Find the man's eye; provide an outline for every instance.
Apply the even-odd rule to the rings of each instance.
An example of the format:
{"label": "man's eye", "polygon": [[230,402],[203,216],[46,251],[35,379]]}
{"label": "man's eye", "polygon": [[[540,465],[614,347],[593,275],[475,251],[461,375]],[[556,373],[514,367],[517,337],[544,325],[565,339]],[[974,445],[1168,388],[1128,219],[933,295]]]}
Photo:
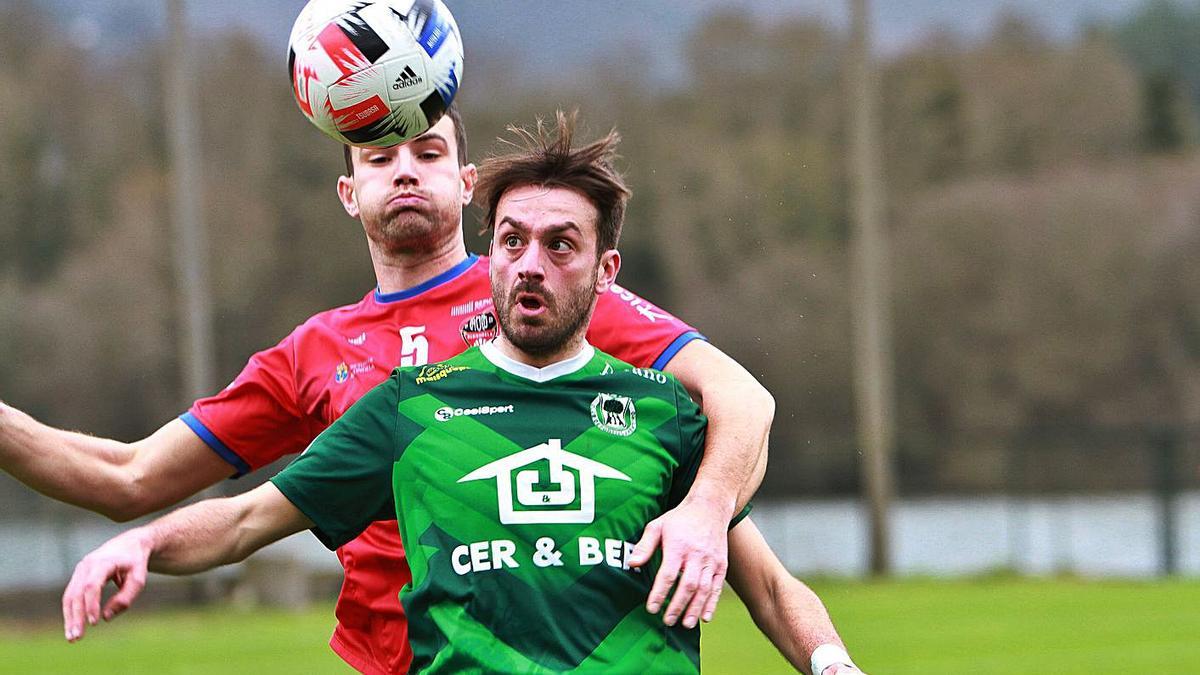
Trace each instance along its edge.
{"label": "man's eye", "polygon": [[503,242],[505,246],[514,248],[520,246],[521,242],[520,238],[515,235],[509,235],[503,238]]}
{"label": "man's eye", "polygon": [[441,153],[436,152],[432,151],[427,151],[420,154],[419,157],[426,160],[437,160],[442,156]]}
{"label": "man's eye", "polygon": [[551,242],[548,246],[550,250],[558,252],[563,252],[571,250],[571,245],[568,241],[559,239]]}

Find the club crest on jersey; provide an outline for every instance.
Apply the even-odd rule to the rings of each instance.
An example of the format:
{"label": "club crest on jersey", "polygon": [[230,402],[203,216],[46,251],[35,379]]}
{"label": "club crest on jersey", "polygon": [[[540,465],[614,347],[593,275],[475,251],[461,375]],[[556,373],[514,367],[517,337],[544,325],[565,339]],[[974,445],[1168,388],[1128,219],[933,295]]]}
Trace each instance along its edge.
{"label": "club crest on jersey", "polygon": [[477,346],[496,338],[498,334],[498,324],[494,313],[491,309],[472,316],[460,325],[460,336],[468,347]]}
{"label": "club crest on jersey", "polygon": [[604,431],[619,436],[630,436],[636,429],[636,408],[631,398],[612,394],[601,393],[590,403],[591,415],[594,425]]}
{"label": "club crest on jersey", "polygon": [[349,379],[350,375],[349,367],[344,361],[336,365],[334,377],[335,382],[339,384],[343,383]]}
{"label": "club crest on jersey", "polygon": [[499,517],[501,524],[592,523],[595,518],[596,479],[632,480],[629,476],[604,464],[563,450],[560,439],[550,439],[545,443],[513,454],[480,467],[459,479],[458,483],[494,479],[496,483]]}

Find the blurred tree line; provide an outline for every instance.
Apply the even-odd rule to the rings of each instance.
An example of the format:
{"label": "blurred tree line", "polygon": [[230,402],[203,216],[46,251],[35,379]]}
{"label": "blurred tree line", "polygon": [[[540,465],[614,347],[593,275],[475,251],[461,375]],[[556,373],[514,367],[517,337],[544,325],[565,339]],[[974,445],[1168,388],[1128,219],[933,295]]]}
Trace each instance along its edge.
{"label": "blurred tree line", "polygon": [[[1006,17],[982,42],[938,35],[882,63],[889,211],[894,243],[897,387],[902,490],[958,491],[1003,488],[1013,437],[1034,444],[1043,430],[1200,422],[1200,157],[1195,151],[1200,125],[1200,8],[1155,0],[1116,26],[1092,26],[1070,44],[1048,40],[1019,16]],[[594,133],[615,124],[624,135],[623,160],[635,192],[624,237],[623,283],[693,323],[763,379],[779,401],[766,490],[789,495],[843,493],[857,486],[850,385],[847,232],[845,34],[803,19],[768,26],[736,14],[718,14],[687,37],[688,80],[670,85],[645,80],[632,65],[649,56],[629,49],[578,74],[575,86],[542,87],[494,45],[468,44],[468,79],[460,97],[477,161],[509,122],[527,123],[560,107],[579,107]],[[64,29],[26,0],[0,7],[0,363],[0,397],[50,423],[130,439],[142,436],[187,408],[179,393],[167,209],[168,169],[162,120],[162,44],[149,44],[137,56],[100,58],[62,38]],[[355,301],[374,284],[361,232],[334,198],[342,153],[295,112],[279,50],[238,35],[205,38],[198,73],[206,216],[211,232],[219,372],[231,380],[252,352],[273,344],[313,312]],[[1148,470],[1089,449],[1034,472],[1040,487],[1135,487]],[[478,213],[468,214],[467,233],[477,230]],[[484,239],[469,236],[469,247],[482,252]]]}

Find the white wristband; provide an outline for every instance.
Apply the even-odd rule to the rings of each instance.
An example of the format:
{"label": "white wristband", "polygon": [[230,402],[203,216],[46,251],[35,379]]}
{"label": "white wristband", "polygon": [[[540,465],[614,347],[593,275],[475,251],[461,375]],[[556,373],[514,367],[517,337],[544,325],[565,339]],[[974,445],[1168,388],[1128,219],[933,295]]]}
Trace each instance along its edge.
{"label": "white wristband", "polygon": [[831,643],[827,643],[821,645],[814,650],[811,657],[811,667],[813,675],[822,675],[823,671],[830,666],[836,664],[843,664],[848,666],[855,667],[847,652],[843,648]]}

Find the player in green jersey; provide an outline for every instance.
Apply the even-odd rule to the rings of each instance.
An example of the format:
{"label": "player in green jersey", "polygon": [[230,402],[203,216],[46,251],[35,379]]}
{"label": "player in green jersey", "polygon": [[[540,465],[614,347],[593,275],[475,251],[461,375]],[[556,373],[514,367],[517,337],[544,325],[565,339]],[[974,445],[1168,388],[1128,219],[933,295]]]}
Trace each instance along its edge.
{"label": "player in green jersey", "polygon": [[[653,583],[656,562],[642,563],[632,549],[647,524],[683,499],[698,468],[704,444],[705,419],[682,387],[667,374],[632,367],[589,346],[583,338],[597,297],[609,289],[621,264],[616,248],[627,191],[610,163],[617,136],[573,149],[571,122],[560,114],[557,135],[523,132],[524,150],[486,163],[480,184],[493,234],[491,285],[501,333],[497,340],[436,365],[401,369],[365,396],[270,483],[238,497],[195,504],[111,540],[80,563],[63,598],[66,638],[74,640],[101,615],[100,590],[112,578],[121,588],[102,610],[106,619],[126,608],[144,585],[146,572],[189,573],[241,559],[270,541],[309,528],[329,547],[338,547],[375,521],[397,518],[414,579],[400,594],[409,622],[414,672],[692,672],[699,668],[699,630],[681,625],[666,625],[641,607]],[[828,674],[856,672],[820,603],[807,588],[787,575],[750,521],[734,521],[729,537],[731,580],[764,631],[797,668]]]}

